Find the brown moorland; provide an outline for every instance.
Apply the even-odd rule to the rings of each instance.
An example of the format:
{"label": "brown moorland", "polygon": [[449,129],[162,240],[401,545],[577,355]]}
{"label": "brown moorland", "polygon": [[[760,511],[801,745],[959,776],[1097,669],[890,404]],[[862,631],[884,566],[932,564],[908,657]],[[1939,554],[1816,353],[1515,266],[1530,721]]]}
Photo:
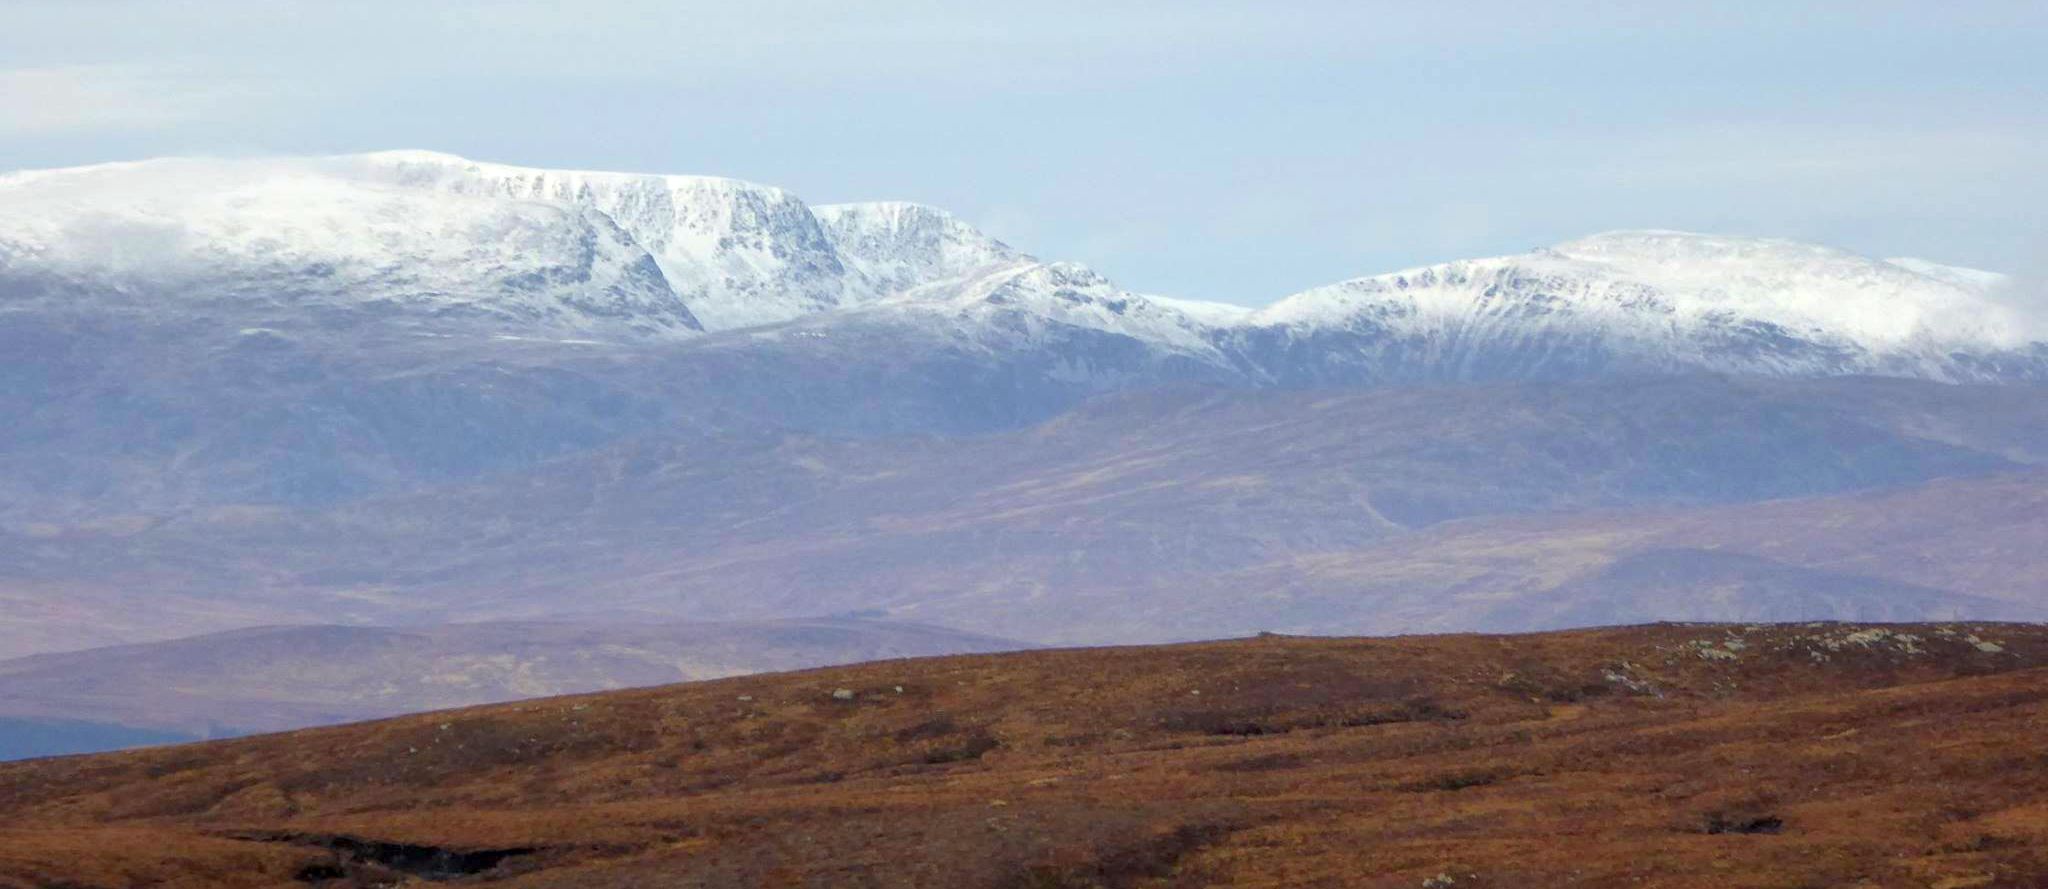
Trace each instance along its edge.
{"label": "brown moorland", "polygon": [[2036,625],[1662,625],[1525,635],[1337,639],[1276,637],[1159,647],[1060,650],[899,661],[500,705],[220,742],[0,765],[0,885],[12,887],[485,885],[509,887],[929,886],[934,887],[1343,886],[2016,887],[2048,884],[2048,628]]}

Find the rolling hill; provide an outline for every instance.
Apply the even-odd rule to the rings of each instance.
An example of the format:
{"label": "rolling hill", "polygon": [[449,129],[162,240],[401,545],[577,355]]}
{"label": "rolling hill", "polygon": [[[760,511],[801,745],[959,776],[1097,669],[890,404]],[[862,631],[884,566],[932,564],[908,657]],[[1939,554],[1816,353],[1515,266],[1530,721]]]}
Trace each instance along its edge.
{"label": "rolling hill", "polygon": [[347,886],[450,882],[524,887],[693,886],[1346,886],[2030,886],[2048,877],[2048,791],[2035,738],[2048,709],[2048,632],[2036,625],[1658,625],[1536,635],[1331,639],[1265,638],[1167,647],[1050,651],[891,662],[434,713],[372,723],[151,750],[0,765],[0,886]]}

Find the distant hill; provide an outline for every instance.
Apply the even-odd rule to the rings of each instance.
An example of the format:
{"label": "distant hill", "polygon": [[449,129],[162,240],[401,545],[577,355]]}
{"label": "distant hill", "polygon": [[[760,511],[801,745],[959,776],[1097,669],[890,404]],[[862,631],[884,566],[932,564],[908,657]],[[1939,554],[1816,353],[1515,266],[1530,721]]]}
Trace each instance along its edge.
{"label": "distant hill", "polygon": [[4,732],[22,755],[79,752],[116,746],[296,728],[498,701],[892,658],[1030,648],[1024,643],[918,625],[847,619],[796,620],[748,623],[695,623],[615,618],[607,620],[454,624],[397,628],[324,626],[262,627],[168,641],[28,657],[0,663],[0,720],[13,720]]}
{"label": "distant hill", "polygon": [[20,718],[0,717],[0,761],[109,751],[162,744],[199,740],[199,735],[69,719]]}
{"label": "distant hill", "polygon": [[[410,623],[543,618],[591,606],[630,608],[692,620],[757,620],[854,611],[1042,642],[1102,643],[1228,636],[1268,629],[1333,632],[1551,628],[1566,620],[2023,617],[2048,615],[2039,584],[2048,554],[2020,541],[2042,539],[2048,390],[1867,379],[1804,381],[1680,377],[1651,380],[1271,392],[1173,390],[1099,400],[1032,429],[984,437],[850,438],[781,435],[647,439],[461,483],[316,509],[235,508],[16,531],[0,553],[0,595],[19,603],[0,637],[22,647],[103,635],[125,614],[150,615],[150,625],[120,632],[193,633],[251,623]],[[1748,592],[1697,596],[1676,581],[1622,583],[1611,563],[1638,551],[1722,548],[1784,564],[1773,582],[1751,568],[1694,568]],[[1826,574],[1835,593],[1807,595],[1793,588]],[[1909,546],[1900,536],[1933,535],[1942,543]]]}

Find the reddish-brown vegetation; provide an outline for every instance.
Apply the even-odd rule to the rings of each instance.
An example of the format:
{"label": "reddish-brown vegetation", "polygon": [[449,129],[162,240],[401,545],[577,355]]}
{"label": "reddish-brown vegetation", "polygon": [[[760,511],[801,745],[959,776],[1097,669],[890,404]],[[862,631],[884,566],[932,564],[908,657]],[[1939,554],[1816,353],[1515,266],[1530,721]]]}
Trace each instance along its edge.
{"label": "reddish-brown vegetation", "polygon": [[2048,869],[2048,628],[2030,626],[1666,625],[1537,635],[1334,639],[1271,638],[1168,647],[1054,651],[894,662],[489,707],[232,741],[0,766],[0,886],[341,886],[449,882],[521,887],[734,886],[1132,887],[1209,885],[1446,887],[1603,886],[2039,886]]}

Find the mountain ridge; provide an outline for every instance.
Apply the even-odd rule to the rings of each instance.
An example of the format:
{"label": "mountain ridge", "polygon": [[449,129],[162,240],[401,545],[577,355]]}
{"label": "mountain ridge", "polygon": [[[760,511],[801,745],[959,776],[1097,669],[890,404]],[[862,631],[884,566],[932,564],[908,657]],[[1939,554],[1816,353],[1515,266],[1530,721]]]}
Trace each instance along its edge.
{"label": "mountain ridge", "polygon": [[[1011,297],[1031,318],[1103,332],[1234,368],[1250,383],[1478,378],[1686,369],[1792,375],[1871,373],[1952,381],[2048,378],[2048,345],[2037,321],[1997,298],[2005,276],[1918,260],[1886,261],[1799,242],[1654,230],[1606,232],[1519,255],[1441,263],[1314,287],[1251,311],[1127,293],[1078,265],[1043,261],[996,241],[939,207],[896,201],[810,206],[783,189],[722,177],[553,170],[480,162],[438,152],[394,151],[357,155],[233,162],[168,159],[9,174],[0,188],[48,193],[70,180],[130,182],[137,192],[164,187],[152,170],[200,168],[218,182],[265,175],[290,178],[299,213],[334,201],[338,216],[418,217],[422,209],[349,206],[349,187],[377,187],[417,204],[432,195],[596,215],[612,233],[587,232],[568,239],[584,247],[620,240],[646,291],[661,284],[685,311],[634,325],[680,333],[773,326],[888,302],[909,308],[954,301],[980,278],[1037,265]],[[62,257],[64,225],[37,222],[17,201],[13,230],[0,226],[0,271],[34,272]],[[371,247],[343,245],[335,262],[308,251],[301,261],[318,270],[363,263]],[[223,223],[171,235],[200,242],[245,236],[246,227]],[[1115,295],[1090,297],[1091,311],[1073,315],[1072,283],[1084,277]],[[1174,322],[1117,323],[1123,307],[1140,304]],[[1004,322],[935,310],[936,323],[1000,328]],[[293,258],[267,246],[291,241],[290,232],[249,246],[254,255]],[[649,294],[619,304],[643,313],[664,300]],[[463,216],[469,229],[497,231],[510,224]],[[287,224],[292,214],[273,211],[243,224]],[[152,206],[145,215],[176,224],[177,207]],[[87,197],[115,203],[121,190],[103,183]],[[400,257],[385,266],[430,265],[442,259]],[[315,218],[319,230],[337,233],[347,221]],[[565,277],[544,264],[525,276]],[[440,287],[490,290],[491,281]],[[430,241],[461,238],[453,225]]]}

